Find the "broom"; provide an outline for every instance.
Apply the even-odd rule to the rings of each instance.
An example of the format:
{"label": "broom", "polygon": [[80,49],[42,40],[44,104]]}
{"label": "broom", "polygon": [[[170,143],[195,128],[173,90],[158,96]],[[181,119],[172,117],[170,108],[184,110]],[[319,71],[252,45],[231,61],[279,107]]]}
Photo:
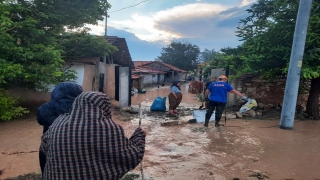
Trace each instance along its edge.
{"label": "broom", "polygon": [[[141,127],[142,113],[141,103],[139,103],[139,129]],[[143,166],[142,161],[141,159],[140,166],[142,180],[144,180]]]}
{"label": "broom", "polygon": [[201,97],[202,105],[198,108],[201,109],[202,109],[204,104],[203,103],[205,97],[204,96],[204,86],[202,82],[202,99]]}

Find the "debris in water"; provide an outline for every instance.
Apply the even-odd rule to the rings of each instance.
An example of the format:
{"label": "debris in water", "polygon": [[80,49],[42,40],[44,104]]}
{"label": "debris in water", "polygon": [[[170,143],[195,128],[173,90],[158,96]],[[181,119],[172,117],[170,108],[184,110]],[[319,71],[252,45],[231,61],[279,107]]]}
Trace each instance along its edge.
{"label": "debris in water", "polygon": [[191,131],[195,133],[196,132],[200,132],[204,133],[206,129],[205,127],[195,127],[190,129],[192,130]]}
{"label": "debris in water", "polygon": [[161,126],[169,126],[182,124],[178,121],[165,121],[167,122],[163,122],[162,121]]}
{"label": "debris in water", "polygon": [[269,177],[263,173],[257,171],[253,172],[250,176],[249,174],[249,177],[255,177],[259,179],[263,179],[261,180],[266,179],[270,178]]}
{"label": "debris in water", "polygon": [[138,174],[132,173],[128,173],[122,178],[120,179],[123,180],[134,180],[140,177],[140,175]]}

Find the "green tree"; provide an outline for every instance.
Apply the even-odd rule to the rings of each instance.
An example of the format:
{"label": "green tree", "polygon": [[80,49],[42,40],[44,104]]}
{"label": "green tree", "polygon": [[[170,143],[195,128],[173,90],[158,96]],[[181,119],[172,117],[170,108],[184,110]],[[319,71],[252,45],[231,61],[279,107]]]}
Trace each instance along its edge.
{"label": "green tree", "polygon": [[225,59],[226,57],[220,52],[216,52],[213,57],[212,55],[209,59],[203,63],[202,63],[201,67],[202,69],[202,73],[204,76],[205,77],[209,76],[211,73],[211,69],[222,68],[228,69],[227,68],[227,64],[226,66],[224,62],[226,62]]}
{"label": "green tree", "polygon": [[218,52],[217,53],[214,49],[210,50],[206,49],[204,51],[200,53],[199,60],[201,62],[207,62],[215,58],[215,56]]}
{"label": "green tree", "polygon": [[[107,10],[110,6],[106,0],[101,0],[97,1],[91,0],[62,0],[53,1],[43,0],[35,0],[31,1],[25,0],[0,0],[0,90],[0,103],[8,101],[12,102],[12,106],[17,103],[16,99],[8,99],[6,91],[9,87],[16,86],[33,89],[47,90],[48,85],[70,80],[75,78],[75,72],[63,68],[64,60],[72,58],[90,57],[102,56],[108,53],[116,51],[115,47],[108,44],[104,38],[93,36],[87,33],[88,29],[82,27],[86,24],[96,24],[98,20],[102,20]],[[15,112],[9,109],[7,111]]]}
{"label": "green tree", "polygon": [[[253,73],[258,74],[268,79],[272,79],[280,77],[285,77],[287,73],[289,63],[298,8],[299,4],[299,0],[259,0],[258,2],[252,5],[250,9],[246,10],[251,14],[247,18],[242,20],[237,32],[244,42],[242,46],[243,49],[241,57],[241,68],[235,69],[238,74]],[[311,89],[309,93],[309,97],[307,107],[307,113],[315,119],[320,119],[318,102],[320,90],[320,58],[319,60],[320,31],[319,27],[320,23],[320,1],[314,1],[312,7],[305,49],[304,62],[302,69],[302,78],[311,79]]]}
{"label": "green tree", "polygon": [[[15,86],[19,86],[31,89],[39,89],[46,90],[47,84],[56,84],[59,82],[75,78],[75,74],[67,70],[63,69],[64,60],[68,58],[76,58],[98,56],[102,56],[115,51],[115,47],[108,44],[105,39],[89,35],[87,29],[83,28],[83,24],[93,24],[102,19],[110,5],[105,0],[95,1],[91,0],[57,1],[36,0],[30,1],[19,0],[14,2],[7,0],[2,0],[0,4],[1,12],[0,20],[2,25],[0,27],[0,36],[1,40],[0,45],[0,59],[2,59],[2,66],[6,65],[15,66],[19,66],[23,68],[19,71],[15,71],[9,76],[3,74],[1,82],[6,82],[6,84],[0,83],[0,87]],[[65,28],[80,28],[70,30]]]}
{"label": "green tree", "polygon": [[119,50],[114,46],[112,46],[108,44],[104,37],[93,36],[93,35],[88,34],[86,30],[85,30],[81,32],[69,33],[65,33],[58,38],[59,39],[58,41],[64,51],[63,55],[64,59],[77,59],[85,57],[97,57],[107,55]]}
{"label": "green tree", "polygon": [[161,54],[158,58],[158,60],[165,63],[170,64],[184,70],[195,70],[197,67],[198,62],[199,64],[198,57],[199,59],[200,50],[198,46],[187,42],[172,41],[167,47],[162,48]]}

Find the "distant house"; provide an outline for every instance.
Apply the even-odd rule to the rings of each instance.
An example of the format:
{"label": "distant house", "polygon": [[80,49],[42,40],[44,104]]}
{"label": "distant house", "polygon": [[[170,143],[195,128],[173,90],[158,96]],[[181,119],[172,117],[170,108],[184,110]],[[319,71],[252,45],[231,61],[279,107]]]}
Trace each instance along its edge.
{"label": "distant house", "polygon": [[157,61],[134,61],[135,67],[136,68],[146,68],[146,67],[162,72],[164,72],[163,77],[164,77],[163,82],[160,75],[159,79],[158,84],[165,82],[180,81],[186,81],[187,71],[183,70],[169,64]]}
{"label": "distant house", "polygon": [[132,77],[135,77],[139,76],[140,81],[135,80],[133,85],[136,89],[140,90],[143,89],[143,86],[155,85],[159,85],[163,83],[164,81],[164,76],[166,73],[167,72],[160,71],[154,68],[146,67],[137,67],[132,70]]}

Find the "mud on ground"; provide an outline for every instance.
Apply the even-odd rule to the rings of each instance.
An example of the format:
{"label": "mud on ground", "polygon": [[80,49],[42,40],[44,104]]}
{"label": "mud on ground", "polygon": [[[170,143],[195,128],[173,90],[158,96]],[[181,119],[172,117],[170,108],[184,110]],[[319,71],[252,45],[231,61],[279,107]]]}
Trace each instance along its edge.
{"label": "mud on ground", "polygon": [[[187,92],[187,87],[183,87],[183,101],[179,108],[181,115],[174,117],[167,116],[167,112],[150,112],[149,108],[154,98],[158,96],[166,96],[169,90],[167,86],[158,89],[148,90],[146,94],[136,95],[132,98],[134,108],[141,102],[144,109],[144,116],[142,120],[142,128],[147,129],[146,150],[143,162],[144,175],[146,179],[163,180],[212,180],[247,179],[308,179],[320,179],[320,174],[318,166],[320,159],[320,123],[316,121],[295,121],[294,129],[290,131],[279,129],[279,119],[239,119],[227,120],[227,126],[216,129],[211,121],[208,128],[204,128],[202,123],[189,124],[188,120],[193,118],[191,114],[192,109],[198,109],[201,104],[194,95]],[[2,172],[0,179],[4,179],[32,172],[40,172],[38,161],[38,151],[42,129],[37,123],[34,117],[26,119],[0,123],[0,168]],[[117,102],[113,102],[113,120],[123,127],[127,136],[131,135],[138,126],[139,116],[135,113],[124,112],[117,109]],[[140,175],[140,164],[131,172]]]}

